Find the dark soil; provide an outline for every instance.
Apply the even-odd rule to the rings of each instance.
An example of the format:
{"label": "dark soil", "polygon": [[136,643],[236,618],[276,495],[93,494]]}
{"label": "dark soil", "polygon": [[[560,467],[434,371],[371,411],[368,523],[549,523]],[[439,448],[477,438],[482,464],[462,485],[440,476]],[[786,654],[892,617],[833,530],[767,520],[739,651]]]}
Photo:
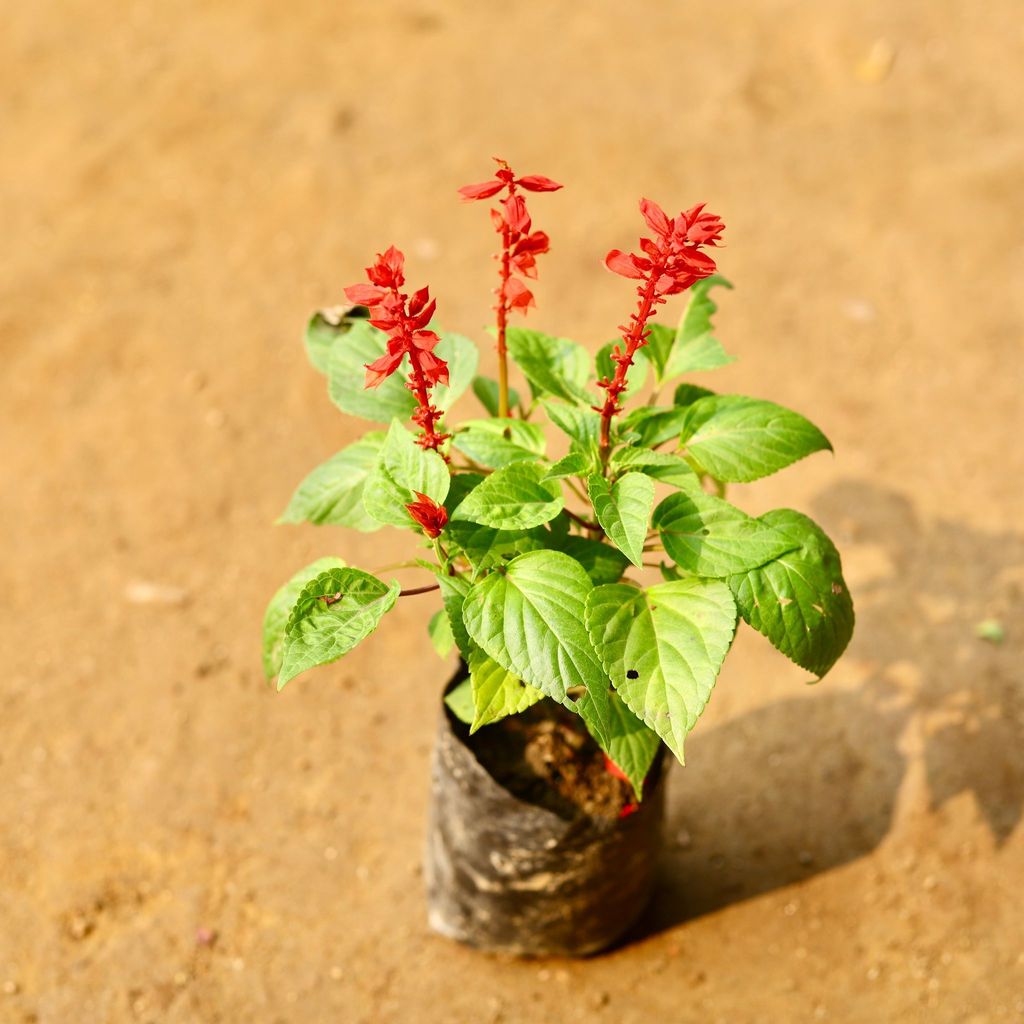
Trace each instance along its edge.
{"label": "dark soil", "polygon": [[591,817],[615,818],[634,800],[630,785],[608,771],[603,753],[581,725],[579,717],[546,699],[522,714],[507,718],[477,733],[466,742],[493,778],[521,800],[546,808],[564,817],[574,816],[581,811]]}

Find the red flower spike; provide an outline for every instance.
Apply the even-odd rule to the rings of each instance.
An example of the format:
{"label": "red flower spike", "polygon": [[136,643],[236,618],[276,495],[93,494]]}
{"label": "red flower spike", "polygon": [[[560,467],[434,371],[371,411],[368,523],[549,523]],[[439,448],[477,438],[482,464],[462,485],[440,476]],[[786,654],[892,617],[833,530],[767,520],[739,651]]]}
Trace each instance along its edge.
{"label": "red flower spike", "polygon": [[534,303],[534,296],[513,274],[532,279],[536,277],[536,257],[549,249],[549,238],[543,231],[531,231],[532,222],[524,197],[517,190],[528,192],[550,192],[562,188],[561,184],[543,175],[516,176],[507,162],[500,158],[495,158],[498,165],[494,180],[464,187],[458,190],[465,199],[483,199],[503,193],[499,209],[490,209],[492,225],[501,237],[501,251],[497,256],[500,268],[500,285],[496,292],[499,300],[495,308],[497,316],[497,348],[499,363],[499,415],[508,416],[507,359],[506,334],[509,314],[516,310],[525,313]]}
{"label": "red flower spike", "polygon": [[439,433],[436,427],[442,413],[431,403],[430,389],[439,383],[448,384],[448,366],[432,351],[440,339],[435,332],[423,329],[432,318],[436,307],[427,288],[421,288],[410,297],[399,289],[404,283],[404,254],[392,245],[365,271],[373,285],[354,285],[344,290],[352,301],[363,301],[370,307],[371,317],[368,323],[388,334],[386,353],[366,366],[365,388],[375,388],[398,370],[407,355],[409,359],[409,379],[406,385],[416,398],[418,406],[411,417],[421,432],[416,442],[423,448],[436,451],[450,435]]}
{"label": "red flower spike", "polygon": [[642,238],[639,243],[644,256],[612,249],[605,258],[605,266],[614,273],[637,280],[638,307],[622,330],[623,346],[615,351],[616,370],[611,379],[604,378],[597,383],[605,392],[605,401],[598,410],[601,414],[600,448],[605,455],[610,446],[610,426],[612,417],[621,411],[620,396],[626,388],[626,377],[636,351],[648,341],[647,323],[668,296],[680,293],[716,271],[716,262],[700,247],[717,245],[725,226],[718,216],[704,212],[704,204],[699,204],[670,219],[659,205],[648,199],[640,199],[640,212],[656,238]]}
{"label": "red flower spike", "polygon": [[411,517],[421,527],[428,538],[435,539],[443,532],[448,520],[447,510],[428,496],[420,492],[415,492],[418,501],[404,505]]}

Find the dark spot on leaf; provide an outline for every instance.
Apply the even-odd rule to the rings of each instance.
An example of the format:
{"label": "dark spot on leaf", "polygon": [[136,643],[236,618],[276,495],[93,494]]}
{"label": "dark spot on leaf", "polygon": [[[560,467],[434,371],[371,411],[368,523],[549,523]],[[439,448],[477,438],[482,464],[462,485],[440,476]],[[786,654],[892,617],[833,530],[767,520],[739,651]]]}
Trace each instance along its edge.
{"label": "dark spot on leaf", "polygon": [[639,675],[638,671],[634,669],[629,669],[626,673],[627,678],[633,680],[638,679]]}
{"label": "dark spot on leaf", "polygon": [[701,530],[701,534],[706,536],[710,534],[710,529],[706,527]]}

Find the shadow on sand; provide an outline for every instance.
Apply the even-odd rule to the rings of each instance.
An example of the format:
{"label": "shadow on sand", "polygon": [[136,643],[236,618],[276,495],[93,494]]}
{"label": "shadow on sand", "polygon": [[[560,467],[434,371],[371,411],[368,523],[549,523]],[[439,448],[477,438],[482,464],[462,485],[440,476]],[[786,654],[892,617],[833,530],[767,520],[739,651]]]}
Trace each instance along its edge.
{"label": "shadow on sand", "polygon": [[[851,654],[870,666],[871,675],[857,691],[829,691],[827,681],[807,699],[794,697],[751,712],[710,730],[697,729],[688,742],[689,761],[701,771],[676,770],[671,780],[661,885],[653,906],[629,939],[638,939],[740,900],[781,887],[861,857],[875,848],[890,830],[899,789],[907,767],[899,739],[913,716],[920,724],[931,810],[956,795],[969,791],[998,844],[1004,843],[1019,823],[1024,807],[1024,687],[1019,623],[1024,602],[1024,534],[978,531],[950,521],[923,522],[904,497],[870,484],[849,480],[823,494],[812,512],[845,550],[863,546],[872,565],[871,581],[854,589],[859,619]],[[978,622],[994,618],[1006,625],[1003,643],[986,643],[975,634]]]}

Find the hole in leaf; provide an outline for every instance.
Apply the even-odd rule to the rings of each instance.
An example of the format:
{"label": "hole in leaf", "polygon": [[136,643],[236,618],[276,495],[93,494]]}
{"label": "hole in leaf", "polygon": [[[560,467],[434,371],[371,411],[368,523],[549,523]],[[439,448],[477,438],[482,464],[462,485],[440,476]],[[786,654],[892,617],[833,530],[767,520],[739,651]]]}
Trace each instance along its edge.
{"label": "hole in leaf", "polygon": [[626,673],[627,678],[633,680],[638,679],[639,675],[638,671],[634,669],[629,669]]}

